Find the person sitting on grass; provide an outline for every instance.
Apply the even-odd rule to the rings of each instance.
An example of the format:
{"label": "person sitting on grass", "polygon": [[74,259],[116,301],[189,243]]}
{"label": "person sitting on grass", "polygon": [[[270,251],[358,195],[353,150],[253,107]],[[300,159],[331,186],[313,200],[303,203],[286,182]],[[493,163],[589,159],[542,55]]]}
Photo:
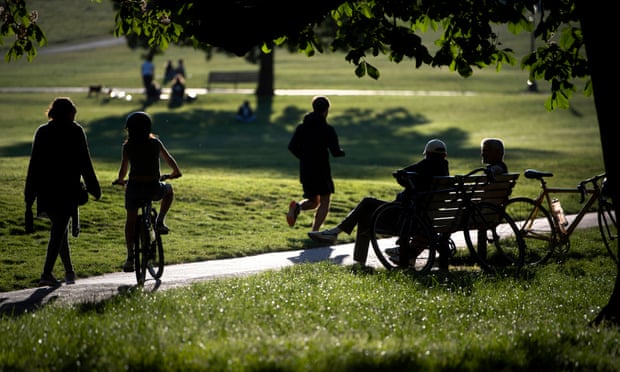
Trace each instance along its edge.
{"label": "person sitting on grass", "polygon": [[256,117],[252,109],[248,100],[245,100],[242,104],[238,109],[236,116],[236,120],[238,121],[245,122],[250,122],[255,121]]}
{"label": "person sitting on grass", "polygon": [[169,102],[170,106],[177,107],[182,105],[184,101],[186,87],[184,77],[177,73],[173,79],[171,87],[170,101]]}

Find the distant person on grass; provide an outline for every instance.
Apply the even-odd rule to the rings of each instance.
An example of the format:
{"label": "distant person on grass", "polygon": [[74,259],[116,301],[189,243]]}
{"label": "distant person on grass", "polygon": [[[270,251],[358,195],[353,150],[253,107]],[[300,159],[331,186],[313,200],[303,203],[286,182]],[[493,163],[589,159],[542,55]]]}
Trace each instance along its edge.
{"label": "distant person on grass", "polygon": [[[365,197],[360,202],[338,225],[330,229],[307,233],[311,239],[320,243],[335,243],[340,232],[350,234],[357,225],[357,230],[354,248],[354,260],[362,264],[366,262],[370,240],[372,216],[375,210],[382,205],[389,202],[371,197]],[[415,172],[419,175],[415,180],[416,188],[420,191],[428,190],[433,176],[449,176],[449,164],[447,158],[447,148],[444,142],[438,139],[431,139],[425,146],[423,153],[423,159],[400,170],[399,172]],[[439,265],[442,270],[448,270],[449,257],[448,236],[443,236],[440,240],[440,256]],[[396,201],[402,197],[403,190],[397,195]],[[398,252],[394,251],[393,256],[398,258]],[[400,179],[397,181],[405,186]]]}
{"label": "distant person on grass", "polygon": [[123,266],[123,271],[128,272],[134,271],[133,243],[135,236],[135,226],[140,205],[140,201],[145,198],[149,198],[155,201],[161,200],[160,209],[156,223],[156,228],[160,234],[167,234],[170,230],[165,224],[165,218],[173,201],[174,196],[172,184],[160,182],[160,157],[164,159],[172,170],[171,177],[176,179],[182,175],[175,160],[166,148],[162,141],[151,133],[152,124],[151,117],[143,111],[137,111],[128,115],[126,122],[127,137],[122,146],[122,158],[117,180],[113,183],[125,184],[125,177],[129,171],[129,177],[126,183],[125,198],[126,217],[125,230],[125,236],[127,252],[127,258]]}
{"label": "distant person on grass", "polygon": [[45,261],[39,283],[40,286],[57,286],[61,283],[52,275],[57,257],[60,256],[65,272],[65,284],[74,284],[76,279],[75,273],[71,258],[68,235],[69,220],[77,217],[78,205],[85,201],[79,201],[82,177],[88,191],[97,201],[101,196],[101,189],[94,170],[86,137],[83,127],[75,121],[77,109],[74,103],[68,97],[57,97],[51,104],[47,112],[48,122],[39,126],[35,131],[25,185],[26,223],[27,230],[32,231],[32,205],[37,200],[37,216],[48,216],[52,223]]}
{"label": "distant person on grass", "polygon": [[157,82],[155,81],[151,81],[146,91],[146,96],[145,107],[156,102],[160,100],[161,96],[161,88]]}
{"label": "distant person on grass", "polygon": [[185,81],[182,75],[176,74],[172,82],[169,105],[172,107],[177,107],[182,105],[184,101],[185,93]]}
{"label": "distant person on grass", "polygon": [[173,64],[172,60],[168,60],[165,66],[164,71],[164,77],[163,84],[166,84],[173,80],[173,79],[176,74],[176,70]]}
{"label": "distant person on grass", "polygon": [[286,217],[289,227],[294,225],[301,210],[316,210],[312,226],[312,231],[318,231],[328,215],[330,204],[331,196],[335,191],[334,183],[332,178],[329,155],[336,157],[344,157],[345,153],[340,146],[338,137],[334,128],[326,122],[330,106],[329,98],[322,96],[317,96],[312,99],[313,111],[305,115],[302,123],[297,126],[288,146],[289,151],[299,160],[299,175],[302,186],[304,199],[300,201],[291,201]]}
{"label": "distant person on grass", "polygon": [[250,122],[255,120],[256,118],[248,100],[244,100],[244,101],[239,107],[236,115],[236,119],[237,121],[246,122]]}

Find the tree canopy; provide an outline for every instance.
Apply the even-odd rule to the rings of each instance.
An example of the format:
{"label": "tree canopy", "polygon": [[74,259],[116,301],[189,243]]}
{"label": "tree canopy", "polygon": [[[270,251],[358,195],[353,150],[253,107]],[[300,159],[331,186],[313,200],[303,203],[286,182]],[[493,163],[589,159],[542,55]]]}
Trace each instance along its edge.
{"label": "tree canopy", "polygon": [[[311,56],[326,50],[345,52],[345,60],[353,64],[358,77],[378,78],[381,72],[365,60],[367,56],[384,55],[396,64],[407,58],[415,60],[416,67],[427,65],[438,67],[446,66],[464,77],[471,76],[475,68],[493,67],[499,70],[504,64],[517,65],[512,49],[502,44],[492,25],[505,24],[512,33],[531,32],[543,42],[535,52],[520,61],[522,67],[529,69],[533,79],[551,81],[550,98],[547,102],[547,108],[568,107],[570,97],[575,90],[575,80],[589,77],[582,36],[574,1],[465,0],[456,2],[449,0],[357,0],[353,1],[325,0],[297,3],[294,8],[285,0],[188,1],[168,0],[113,0],[117,8],[115,35],[146,37],[150,45],[164,50],[172,43],[184,43],[199,47],[219,47],[240,56],[259,44],[267,53],[272,45],[293,47]],[[15,34],[15,40],[4,58],[8,61],[24,56],[31,60],[36,54],[37,48],[46,45],[45,34],[37,24],[38,14],[36,10],[28,11],[26,0],[6,0],[0,11],[0,39]],[[420,34],[430,30],[439,31],[439,38],[434,41],[435,51],[431,53]],[[591,85],[587,82],[584,94],[591,95]]]}

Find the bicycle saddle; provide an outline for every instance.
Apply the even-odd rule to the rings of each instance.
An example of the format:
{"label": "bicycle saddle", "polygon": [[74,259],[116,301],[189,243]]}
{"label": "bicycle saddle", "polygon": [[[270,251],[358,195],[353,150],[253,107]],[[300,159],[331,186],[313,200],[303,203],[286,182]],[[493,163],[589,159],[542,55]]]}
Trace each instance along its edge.
{"label": "bicycle saddle", "polygon": [[529,179],[539,179],[539,180],[543,177],[552,177],[554,173],[548,172],[544,172],[532,169],[528,169],[524,171],[524,176]]}

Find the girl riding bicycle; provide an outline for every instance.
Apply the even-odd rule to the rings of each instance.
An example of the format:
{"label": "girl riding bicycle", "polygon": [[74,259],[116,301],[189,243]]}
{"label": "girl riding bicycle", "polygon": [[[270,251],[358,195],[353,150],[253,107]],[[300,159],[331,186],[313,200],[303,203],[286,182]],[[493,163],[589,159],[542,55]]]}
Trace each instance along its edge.
{"label": "girl riding bicycle", "polygon": [[170,230],[165,224],[165,217],[172,203],[174,195],[172,185],[160,181],[160,157],[164,159],[172,170],[169,178],[178,178],[182,175],[175,160],[166,148],[162,141],[151,133],[152,123],[151,117],[143,111],[132,112],[127,117],[125,127],[127,131],[127,137],[122,146],[122,158],[118,178],[114,183],[125,184],[124,179],[129,170],[129,177],[126,184],[125,199],[126,216],[125,231],[125,236],[127,251],[127,258],[123,266],[123,272],[134,272],[133,250],[132,246],[135,236],[135,226],[139,209],[143,200],[147,198],[154,201],[161,200],[160,211],[155,225],[160,234],[167,234]]}

